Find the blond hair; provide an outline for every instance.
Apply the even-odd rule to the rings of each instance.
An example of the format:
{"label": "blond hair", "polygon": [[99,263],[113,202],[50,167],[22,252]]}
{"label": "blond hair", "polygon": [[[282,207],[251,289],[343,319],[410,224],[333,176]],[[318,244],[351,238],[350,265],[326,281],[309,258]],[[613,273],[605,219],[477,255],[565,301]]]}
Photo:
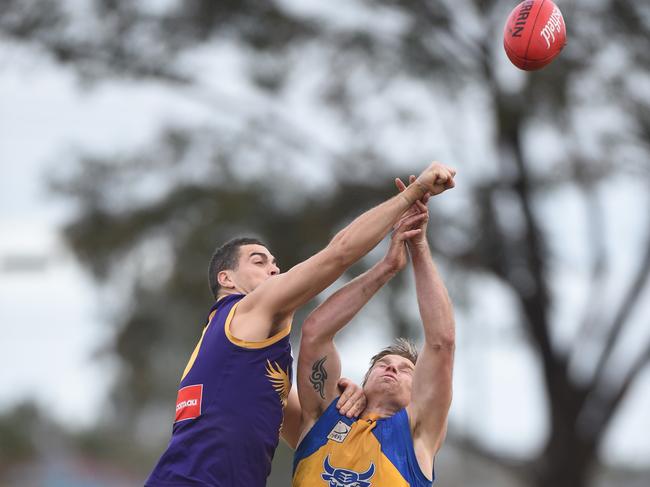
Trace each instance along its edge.
{"label": "blond hair", "polygon": [[370,366],[364,377],[362,385],[365,385],[370,373],[372,369],[379,360],[388,355],[397,355],[405,358],[411,361],[414,366],[417,362],[418,356],[418,350],[414,343],[408,339],[402,338],[397,338],[393,344],[385,348],[371,358]]}

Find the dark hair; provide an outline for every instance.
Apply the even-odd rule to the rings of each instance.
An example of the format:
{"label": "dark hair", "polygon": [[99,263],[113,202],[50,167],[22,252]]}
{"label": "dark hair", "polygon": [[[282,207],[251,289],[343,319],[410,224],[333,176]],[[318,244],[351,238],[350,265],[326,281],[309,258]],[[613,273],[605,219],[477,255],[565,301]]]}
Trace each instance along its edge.
{"label": "dark hair", "polygon": [[208,273],[209,284],[213,295],[216,300],[220,287],[218,277],[219,272],[226,270],[236,270],[238,265],[239,253],[240,246],[255,244],[266,247],[266,245],[258,239],[249,237],[236,238],[229,241],[224,244],[215,251],[210,261]]}
{"label": "dark hair", "polygon": [[388,355],[398,355],[411,361],[414,365],[417,363],[418,355],[417,347],[410,340],[403,338],[397,338],[394,344],[385,348],[372,357],[370,367],[366,373],[363,380],[362,386],[366,384],[367,380],[372,369],[379,360]]}

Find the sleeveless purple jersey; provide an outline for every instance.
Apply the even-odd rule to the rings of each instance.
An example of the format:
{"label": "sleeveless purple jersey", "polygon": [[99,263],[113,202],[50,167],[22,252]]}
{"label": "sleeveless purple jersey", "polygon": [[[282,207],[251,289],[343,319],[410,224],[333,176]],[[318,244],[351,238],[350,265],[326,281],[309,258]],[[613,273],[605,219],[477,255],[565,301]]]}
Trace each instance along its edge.
{"label": "sleeveless purple jersey", "polygon": [[239,302],[245,295],[226,296],[213,306],[202,336],[185,370],[179,389],[172,435],[169,445],[145,484],[149,487],[161,486],[170,487],[208,486],[215,487],[263,487],[270,472],[272,458],[278,443],[283,414],[291,384],[292,360],[289,338],[290,326],[263,342],[249,342],[238,339],[230,334],[230,322]]}

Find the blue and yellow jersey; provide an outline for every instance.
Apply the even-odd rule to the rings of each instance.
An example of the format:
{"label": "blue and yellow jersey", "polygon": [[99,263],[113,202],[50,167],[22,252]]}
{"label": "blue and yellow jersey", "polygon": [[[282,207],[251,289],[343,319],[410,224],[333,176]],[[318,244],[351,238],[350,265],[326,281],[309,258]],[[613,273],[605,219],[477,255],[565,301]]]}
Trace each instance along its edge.
{"label": "blue and yellow jersey", "polygon": [[377,418],[351,419],[338,413],[334,400],[303,439],[295,452],[294,461],[293,487],[403,487],[408,486],[417,487],[432,486],[432,481],[428,480],[419,467],[415,453],[406,410],[402,409],[389,418]]}
{"label": "blue and yellow jersey", "polygon": [[238,304],[245,295],[230,295],[220,300],[211,310],[206,327],[184,371],[177,396],[175,420],[170,443],[146,482],[146,486],[155,487],[160,486],[263,487],[270,471],[272,458],[278,443],[283,414],[291,385],[292,361],[288,327],[269,339],[259,342],[247,342],[236,338],[230,332],[230,324]]}

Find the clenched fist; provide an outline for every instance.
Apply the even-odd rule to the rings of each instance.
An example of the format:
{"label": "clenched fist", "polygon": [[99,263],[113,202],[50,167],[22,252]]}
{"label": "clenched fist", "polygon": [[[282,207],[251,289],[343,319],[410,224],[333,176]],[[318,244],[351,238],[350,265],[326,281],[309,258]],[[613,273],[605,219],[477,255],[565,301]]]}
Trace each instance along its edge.
{"label": "clenched fist", "polygon": [[415,182],[423,187],[432,195],[437,195],[455,186],[454,177],[457,173],[454,169],[439,162],[434,161],[418,176]]}

